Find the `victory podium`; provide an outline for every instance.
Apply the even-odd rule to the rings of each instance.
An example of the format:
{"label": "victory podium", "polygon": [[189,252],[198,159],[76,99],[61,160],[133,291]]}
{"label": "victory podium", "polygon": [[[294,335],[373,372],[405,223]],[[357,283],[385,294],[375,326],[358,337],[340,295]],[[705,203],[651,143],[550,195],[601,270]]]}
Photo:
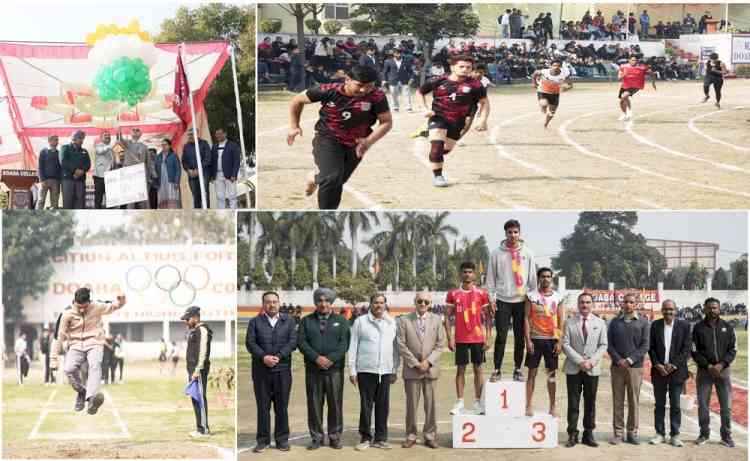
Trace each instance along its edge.
{"label": "victory podium", "polygon": [[[453,448],[553,448],[558,446],[558,424],[556,418],[546,413],[537,413],[530,417],[525,415],[525,382],[501,381],[493,383],[486,381],[484,387],[483,395],[485,415],[461,414],[453,416]],[[546,386],[541,386],[538,391],[540,399],[547,399]]]}

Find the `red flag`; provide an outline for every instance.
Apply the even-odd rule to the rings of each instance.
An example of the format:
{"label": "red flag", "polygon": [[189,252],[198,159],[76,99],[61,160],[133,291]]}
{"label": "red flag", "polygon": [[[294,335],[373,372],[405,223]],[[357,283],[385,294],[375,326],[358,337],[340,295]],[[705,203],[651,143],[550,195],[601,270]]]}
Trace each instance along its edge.
{"label": "red flag", "polygon": [[182,62],[181,53],[178,52],[177,59],[177,68],[175,74],[174,97],[172,108],[174,112],[182,121],[186,126],[190,124],[192,120],[188,99],[190,96],[190,91],[187,76]]}

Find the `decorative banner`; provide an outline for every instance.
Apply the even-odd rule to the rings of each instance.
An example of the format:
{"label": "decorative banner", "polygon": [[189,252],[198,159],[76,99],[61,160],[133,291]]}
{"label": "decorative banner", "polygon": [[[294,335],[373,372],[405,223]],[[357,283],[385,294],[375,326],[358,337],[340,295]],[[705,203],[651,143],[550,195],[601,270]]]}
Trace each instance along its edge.
{"label": "decorative banner", "polygon": [[750,35],[734,35],[732,38],[732,43],[731,64],[750,64]]}
{"label": "decorative banner", "polygon": [[585,290],[592,295],[594,305],[593,307],[594,311],[603,310],[619,310],[624,300],[625,294],[632,294],[636,296],[637,309],[660,309],[660,302],[658,290],[634,290],[616,290],[612,291],[606,290]]}
{"label": "decorative banner", "polygon": [[106,206],[110,208],[119,206],[131,203],[144,201],[148,199],[145,169],[145,164],[139,164],[112,170],[105,173]]}

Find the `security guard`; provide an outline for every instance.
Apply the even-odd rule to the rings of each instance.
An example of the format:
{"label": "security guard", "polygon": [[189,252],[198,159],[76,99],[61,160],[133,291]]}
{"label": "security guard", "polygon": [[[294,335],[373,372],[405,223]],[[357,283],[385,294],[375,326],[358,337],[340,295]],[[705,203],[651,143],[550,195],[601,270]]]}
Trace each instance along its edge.
{"label": "security guard", "polygon": [[188,307],[181,318],[189,329],[186,336],[187,347],[186,358],[188,377],[189,382],[193,380],[198,380],[203,400],[202,405],[192,398],[196,421],[196,431],[190,433],[191,437],[202,437],[210,434],[207,417],[207,399],[206,395],[208,378],[210,366],[210,357],[212,334],[211,329],[200,321],[200,307],[196,306]]}

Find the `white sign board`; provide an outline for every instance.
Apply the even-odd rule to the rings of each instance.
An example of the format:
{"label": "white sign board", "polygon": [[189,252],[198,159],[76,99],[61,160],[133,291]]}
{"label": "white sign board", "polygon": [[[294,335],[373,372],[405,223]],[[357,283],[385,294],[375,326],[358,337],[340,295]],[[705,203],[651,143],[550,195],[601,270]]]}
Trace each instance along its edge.
{"label": "white sign board", "polygon": [[750,35],[736,35],[732,37],[732,43],[731,64],[750,64]]}
{"label": "white sign board", "polygon": [[145,171],[145,164],[139,164],[113,170],[106,172],[104,176],[106,196],[106,205],[108,208],[117,207],[131,203],[144,201],[148,199],[148,196]]}
{"label": "white sign board", "polygon": [[524,415],[525,401],[525,382],[505,381],[492,382],[486,381],[484,389],[485,414],[489,416],[508,417],[520,417]]}
{"label": "white sign board", "polygon": [[453,448],[555,448],[558,444],[558,424],[556,418],[544,413],[539,413],[530,417],[524,416],[515,418],[484,415],[458,415],[453,417]]}
{"label": "white sign board", "polygon": [[79,246],[71,248],[66,254],[52,259],[53,274],[45,292],[35,299],[28,297],[23,300],[24,315],[30,323],[54,321],[58,313],[70,304],[77,289],[84,286],[91,287],[93,300],[114,300],[117,295],[123,293],[127,296],[128,303],[124,308],[107,317],[109,322],[127,322],[178,321],[187,306],[194,305],[201,307],[202,319],[211,321],[233,319],[236,315],[236,262],[234,245],[184,245],[116,246]]}

